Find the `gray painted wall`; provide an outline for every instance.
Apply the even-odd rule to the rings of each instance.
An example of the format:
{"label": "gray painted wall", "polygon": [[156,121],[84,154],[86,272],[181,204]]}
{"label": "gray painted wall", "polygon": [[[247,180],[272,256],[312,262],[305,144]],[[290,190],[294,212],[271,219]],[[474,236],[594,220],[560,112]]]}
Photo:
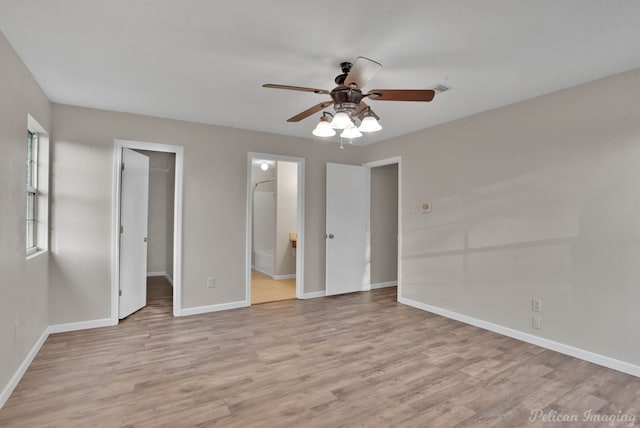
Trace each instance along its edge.
{"label": "gray painted wall", "polygon": [[[282,154],[306,158],[306,202],[305,292],[324,290],[325,162],[361,163],[365,151],[361,149],[340,150],[336,144],[263,133],[128,114],[53,104],[54,143],[53,186],[65,191],[53,194],[53,227],[57,229],[57,239],[53,243],[57,248],[51,267],[51,316],[54,323],[72,322],[108,318],[110,314],[111,255],[110,250],[113,144],[115,138],[184,146],[183,273],[182,284],[184,308],[245,300],[245,236],[247,177],[247,152]],[[216,288],[206,289],[206,277],[216,277]],[[71,223],[65,220],[79,212],[85,221]]]}
{"label": "gray painted wall", "polygon": [[167,273],[173,278],[173,265],[174,227],[174,213],[175,183],[175,154],[171,153],[172,154],[166,154],[170,157],[167,165],[169,171],[166,175],[166,187],[167,191],[166,200],[166,206],[165,210],[166,214],[165,233],[166,244],[165,261],[165,268]]}
{"label": "gray painted wall", "polygon": [[[639,365],[640,361],[640,341],[634,340],[640,320],[640,286],[640,70],[636,70],[463,119],[371,146],[368,153],[370,161],[402,155],[403,228],[402,297]],[[542,330],[531,329],[531,298],[542,298]],[[420,214],[419,205],[423,200],[433,203],[431,214]]]}
{"label": "gray painted wall", "polygon": [[[0,32],[0,148],[2,152],[0,156],[0,391],[4,389],[33,346],[49,324],[48,310],[49,290],[48,273],[49,253],[40,254],[27,260],[25,236],[26,184],[25,178],[27,118],[28,113],[51,134],[51,104],[4,36]],[[47,182],[49,171],[45,164],[41,166],[40,191],[49,194]],[[75,215],[66,221],[74,222]]]}
{"label": "gray painted wall", "polygon": [[377,284],[397,281],[398,266],[397,262],[398,254],[398,165],[392,164],[371,169],[371,220],[370,224],[371,238],[371,284]]}

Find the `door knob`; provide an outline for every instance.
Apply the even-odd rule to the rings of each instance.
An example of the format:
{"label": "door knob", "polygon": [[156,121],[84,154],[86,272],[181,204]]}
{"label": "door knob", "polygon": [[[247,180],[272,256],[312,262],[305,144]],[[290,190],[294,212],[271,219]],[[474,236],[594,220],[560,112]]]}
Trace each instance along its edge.
{"label": "door knob", "polygon": [[326,236],[330,239],[333,239],[334,237],[334,235],[333,234],[329,234]]}

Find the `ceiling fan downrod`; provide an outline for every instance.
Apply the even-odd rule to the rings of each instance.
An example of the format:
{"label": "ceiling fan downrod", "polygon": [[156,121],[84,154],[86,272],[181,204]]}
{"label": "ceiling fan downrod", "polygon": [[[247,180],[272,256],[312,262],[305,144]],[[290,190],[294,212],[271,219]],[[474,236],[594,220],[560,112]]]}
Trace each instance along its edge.
{"label": "ceiling fan downrod", "polygon": [[344,81],[345,81],[352,67],[352,63],[350,62],[342,62],[340,65],[342,72],[343,73],[335,77],[334,82],[338,85],[344,85]]}

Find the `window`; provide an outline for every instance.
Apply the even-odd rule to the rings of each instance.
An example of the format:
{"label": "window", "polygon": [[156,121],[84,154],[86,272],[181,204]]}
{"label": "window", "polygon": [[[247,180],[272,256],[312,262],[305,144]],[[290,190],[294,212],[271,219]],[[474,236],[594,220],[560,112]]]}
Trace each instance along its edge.
{"label": "window", "polygon": [[37,178],[38,162],[37,158],[38,152],[38,134],[31,131],[27,131],[27,150],[26,173],[26,245],[27,255],[37,251],[37,217],[38,195],[38,182]]}
{"label": "window", "polygon": [[46,131],[31,115],[27,115],[26,137],[26,155],[25,176],[26,192],[25,235],[26,257],[30,259],[47,252],[49,237],[49,155],[49,135]]}

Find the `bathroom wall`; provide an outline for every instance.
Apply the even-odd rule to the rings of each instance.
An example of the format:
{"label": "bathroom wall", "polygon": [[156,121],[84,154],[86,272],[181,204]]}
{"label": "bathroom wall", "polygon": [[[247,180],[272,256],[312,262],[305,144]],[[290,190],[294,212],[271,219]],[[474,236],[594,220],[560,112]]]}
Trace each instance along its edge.
{"label": "bathroom wall", "polygon": [[266,161],[269,167],[265,172],[260,168],[261,162],[255,162],[252,166],[252,184],[255,190],[255,191],[270,192],[275,192],[276,188],[275,181],[263,183],[255,187],[256,184],[267,180],[276,180],[276,163],[273,161]]}
{"label": "bathroom wall", "polygon": [[[253,245],[254,267],[264,273],[272,275],[274,270],[273,261],[275,242],[276,201],[274,192],[262,192],[256,191],[254,194],[254,202],[253,206],[254,210],[253,221]],[[268,258],[263,256],[268,254]]]}
{"label": "bathroom wall", "polygon": [[[274,271],[273,256],[275,244],[275,233],[276,203],[275,199],[276,185],[276,165],[275,161],[264,161],[268,165],[268,169],[263,171],[261,168],[262,161],[254,160],[252,168],[253,210],[253,215],[252,242],[253,250],[251,255],[252,259],[251,263],[253,267],[262,272],[272,275]],[[261,256],[256,260],[256,251],[270,254],[269,257]]]}
{"label": "bathroom wall", "polygon": [[277,176],[276,207],[277,212],[276,217],[275,252],[275,267],[274,276],[281,276],[294,275],[296,271],[296,259],[293,252],[289,234],[297,231],[297,200],[298,196],[297,185],[297,164],[293,162],[278,161],[276,171]]}

